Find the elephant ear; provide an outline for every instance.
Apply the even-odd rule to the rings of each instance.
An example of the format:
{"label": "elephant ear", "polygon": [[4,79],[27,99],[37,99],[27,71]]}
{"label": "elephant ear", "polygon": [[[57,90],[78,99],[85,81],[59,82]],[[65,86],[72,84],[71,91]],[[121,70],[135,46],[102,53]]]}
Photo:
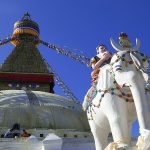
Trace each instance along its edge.
{"label": "elephant ear", "polygon": [[132,49],[135,51],[139,51],[140,45],[140,40],[136,38],[136,44],[134,48]]}
{"label": "elephant ear", "polygon": [[137,53],[131,52],[130,51],[130,56],[132,60],[137,68],[138,69],[141,71],[146,72],[144,67],[143,64],[139,58],[138,59]]}

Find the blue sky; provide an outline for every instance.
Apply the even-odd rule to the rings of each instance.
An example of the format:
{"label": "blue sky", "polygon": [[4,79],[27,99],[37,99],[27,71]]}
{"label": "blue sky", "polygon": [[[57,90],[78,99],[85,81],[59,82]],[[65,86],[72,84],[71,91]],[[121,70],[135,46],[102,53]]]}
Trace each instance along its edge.
{"label": "blue sky", "polygon": [[[135,45],[135,38],[138,37],[141,42],[141,51],[145,53],[150,56],[149,46],[150,28],[150,0],[81,0],[31,0],[33,1],[25,0],[20,1],[12,0],[0,0],[0,39],[4,39],[13,33],[13,24],[22,17],[24,13],[28,11],[30,14],[32,19],[39,24],[40,28],[40,39],[55,44],[59,46],[73,51],[77,53],[81,53],[86,56],[91,57],[96,55],[95,48],[99,43],[103,43],[107,45],[108,49],[113,52],[114,51],[110,44],[109,38],[112,37],[118,42],[118,36],[120,32],[126,32],[134,45]],[[38,47],[43,56],[58,74],[70,88],[80,101],[82,102],[85,95],[90,86],[90,75],[91,69],[69,58],[62,56],[42,45]],[[8,44],[0,47],[1,54],[0,57],[0,63],[2,63],[12,50],[14,45]],[[58,94],[63,95],[60,88],[56,86],[55,91]],[[135,129],[135,133],[137,133],[137,124]]]}

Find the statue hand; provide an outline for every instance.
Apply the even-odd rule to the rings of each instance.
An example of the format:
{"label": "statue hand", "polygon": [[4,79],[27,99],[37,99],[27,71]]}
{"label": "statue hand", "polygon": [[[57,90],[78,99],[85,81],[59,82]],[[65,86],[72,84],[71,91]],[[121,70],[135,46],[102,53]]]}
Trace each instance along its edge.
{"label": "statue hand", "polygon": [[109,52],[105,52],[102,57],[102,58],[104,61],[109,59],[110,57],[111,59],[111,54]]}

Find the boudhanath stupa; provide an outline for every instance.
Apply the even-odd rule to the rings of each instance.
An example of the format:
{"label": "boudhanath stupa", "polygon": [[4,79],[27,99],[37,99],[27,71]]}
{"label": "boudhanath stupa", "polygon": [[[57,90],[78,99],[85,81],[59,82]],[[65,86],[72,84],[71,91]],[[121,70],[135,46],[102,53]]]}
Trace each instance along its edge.
{"label": "boudhanath stupa", "polygon": [[[47,65],[37,48],[39,44],[39,36],[40,30],[38,24],[31,19],[29,14],[27,13],[18,21],[14,24],[13,33],[10,39],[10,41],[15,47],[10,54],[5,60],[2,64],[0,70],[0,134],[3,134],[16,123],[18,123],[22,129],[25,129],[33,135],[29,138],[36,143],[35,146],[30,146],[34,149],[42,149],[41,146],[45,150],[46,148],[43,143],[47,141],[51,137],[58,145],[62,143],[57,143],[57,141],[62,141],[62,139],[69,136],[70,142],[67,143],[74,143],[71,140],[73,138],[77,139],[77,137],[84,138],[90,136],[88,123],[85,112],[82,111],[82,108],[80,103],[74,100],[55,94],[53,88],[55,83],[54,78],[54,74],[49,70]],[[0,149],[8,148],[17,150],[18,149],[26,149],[32,142],[27,144],[21,140],[17,139],[13,139],[1,138]],[[9,41],[3,41],[4,43]],[[38,141],[37,143],[34,141]]]}

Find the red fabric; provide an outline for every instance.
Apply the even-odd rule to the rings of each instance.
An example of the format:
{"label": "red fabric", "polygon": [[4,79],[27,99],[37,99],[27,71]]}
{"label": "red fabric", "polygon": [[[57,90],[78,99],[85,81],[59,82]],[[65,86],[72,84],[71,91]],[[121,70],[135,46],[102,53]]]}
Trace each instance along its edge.
{"label": "red fabric", "polygon": [[28,82],[43,83],[49,83],[54,82],[53,74],[35,74],[37,73],[33,74],[15,73],[6,73],[6,72],[4,73],[0,72],[0,81],[13,81]]}

